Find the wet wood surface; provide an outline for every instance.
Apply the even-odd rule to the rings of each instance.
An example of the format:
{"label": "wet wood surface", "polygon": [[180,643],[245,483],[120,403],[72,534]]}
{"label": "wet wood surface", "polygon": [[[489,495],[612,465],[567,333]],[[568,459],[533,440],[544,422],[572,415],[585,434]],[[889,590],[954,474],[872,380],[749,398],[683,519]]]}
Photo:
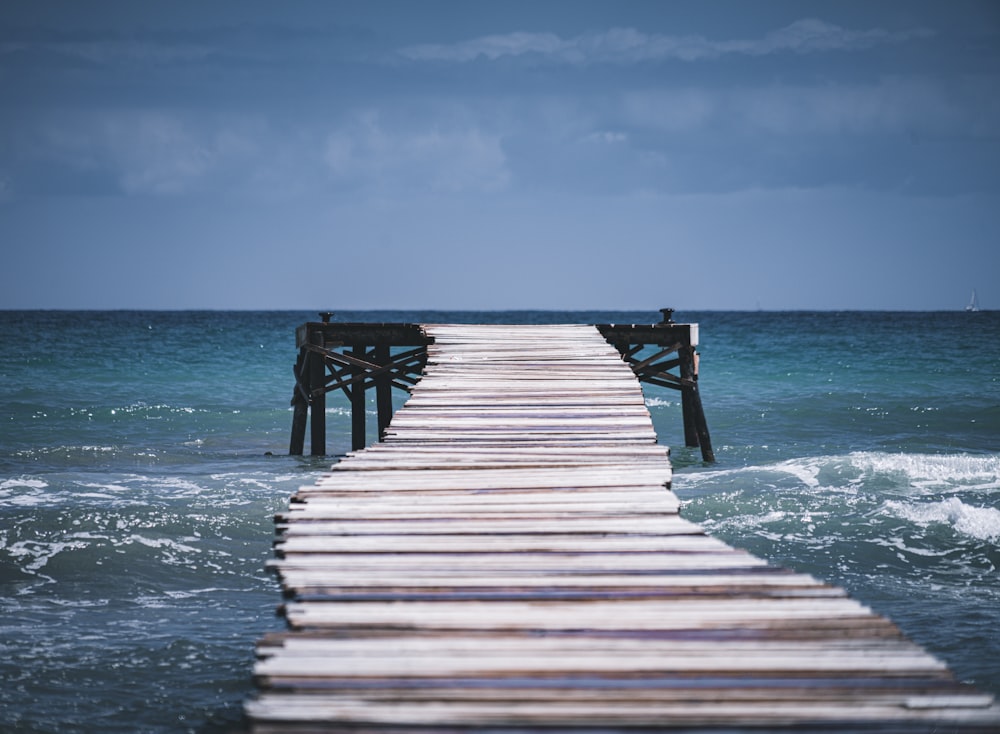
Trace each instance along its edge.
{"label": "wet wood surface", "polygon": [[257,645],[257,696],[245,705],[253,732],[372,731],[800,731],[999,731],[1000,713],[992,698],[956,681],[943,663],[904,637],[893,624],[831,585],[773,565],[711,537],[681,517],[666,447],[658,445],[639,385],[628,367],[592,326],[431,326],[426,374],[385,431],[385,442],[351,454],[297,494],[277,520],[276,559],[269,564],[283,583],[287,631],[266,635]]}

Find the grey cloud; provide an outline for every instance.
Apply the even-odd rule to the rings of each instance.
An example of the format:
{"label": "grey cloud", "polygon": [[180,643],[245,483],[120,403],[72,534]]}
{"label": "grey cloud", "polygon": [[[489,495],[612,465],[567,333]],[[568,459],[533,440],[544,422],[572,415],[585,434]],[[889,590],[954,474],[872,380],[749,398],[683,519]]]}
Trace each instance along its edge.
{"label": "grey cloud", "polygon": [[427,44],[407,47],[398,52],[405,57],[415,60],[465,62],[473,61],[481,56],[492,61],[504,56],[518,56],[529,53],[538,53],[546,55],[558,55],[564,53],[571,43],[564,41],[552,33],[517,32],[503,35],[492,35],[448,45]]}
{"label": "grey cloud", "polygon": [[644,33],[633,28],[621,28],[564,39],[550,32],[520,32],[502,35],[492,35],[452,44],[424,44],[405,47],[397,52],[409,60],[466,63],[482,58],[493,61],[505,57],[517,57],[532,54],[554,62],[571,64],[618,63],[664,60],[694,61],[732,55],[760,56],[781,52],[810,53],[826,51],[850,51],[930,37],[934,33],[920,28],[897,31],[879,29],[851,30],[817,19],[802,19],[757,39],[720,41],[712,40],[700,35],[678,36]]}
{"label": "grey cloud", "polygon": [[139,28],[127,32],[110,30],[70,31],[45,28],[0,28],[0,57],[30,56],[58,66],[84,64],[103,66],[138,64],[152,66],[189,63],[196,64],[212,61],[265,62],[293,59],[308,61],[324,58],[337,58],[359,44],[371,40],[370,32],[360,29],[327,25],[312,27],[278,26],[266,27],[247,25],[222,25],[193,30]]}
{"label": "grey cloud", "polygon": [[934,35],[931,30],[919,28],[900,31],[888,31],[883,29],[851,30],[817,19],[805,19],[768,34],[761,41],[745,42],[732,42],[732,52],[760,55],[783,51],[791,51],[801,53],[842,50],[846,51],[864,49],[886,44],[892,44],[930,37]]}
{"label": "grey cloud", "polygon": [[[291,165],[282,160],[289,145],[265,123],[241,118],[210,119],[160,110],[107,110],[66,115],[66,111],[29,120],[30,129],[5,129],[3,136],[16,143],[16,151],[8,155],[8,192],[17,193],[25,189],[87,195],[110,194],[172,196],[206,192],[264,194],[260,189],[270,184],[278,192],[309,173],[301,155]],[[46,171],[48,185],[36,180],[31,171]],[[286,172],[278,182],[274,177],[282,171]]]}
{"label": "grey cloud", "polygon": [[946,86],[935,80],[916,77],[886,77],[866,83],[832,83],[820,85],[775,84],[718,88],[684,88],[637,90],[623,93],[617,106],[625,122],[640,128],[672,133],[696,133],[711,127],[732,132],[758,132],[773,135],[869,135],[898,134],[978,138],[994,137],[1000,126],[1000,105],[983,107],[981,100],[995,98],[1000,88],[991,80],[973,79]]}
{"label": "grey cloud", "polygon": [[403,130],[392,129],[384,124],[378,112],[370,111],[356,115],[354,120],[329,134],[326,141],[324,158],[334,179],[344,185],[355,187],[372,187],[383,190],[418,189],[449,192],[502,190],[510,180],[506,157],[499,136],[475,127],[442,127],[434,125],[423,128],[418,126]]}

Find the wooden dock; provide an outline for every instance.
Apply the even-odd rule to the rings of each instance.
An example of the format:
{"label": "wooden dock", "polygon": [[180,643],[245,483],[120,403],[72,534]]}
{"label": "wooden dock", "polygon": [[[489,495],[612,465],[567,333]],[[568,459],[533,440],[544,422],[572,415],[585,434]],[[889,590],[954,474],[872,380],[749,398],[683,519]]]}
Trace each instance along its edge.
{"label": "wooden dock", "polygon": [[944,664],[902,636],[895,626],[833,586],[770,564],[710,537],[680,516],[666,447],[658,444],[637,380],[615,347],[590,326],[479,326],[425,325],[429,337],[424,377],[384,431],[384,441],[346,457],[313,486],[301,488],[278,523],[275,568],[288,598],[283,610],[289,629],[260,640],[255,676],[260,693],[244,707],[253,733],[339,731],[618,731],[761,732],[765,731],[1000,732],[1000,709],[990,697],[955,681]]}

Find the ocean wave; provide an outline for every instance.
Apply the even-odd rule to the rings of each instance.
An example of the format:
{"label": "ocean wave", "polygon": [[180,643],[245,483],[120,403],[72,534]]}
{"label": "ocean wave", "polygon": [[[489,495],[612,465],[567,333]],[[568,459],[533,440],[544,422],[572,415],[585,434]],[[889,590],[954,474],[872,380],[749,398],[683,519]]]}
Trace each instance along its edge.
{"label": "ocean wave", "polygon": [[0,481],[0,491],[19,488],[38,489],[43,489],[49,486],[44,480],[30,477],[21,477],[17,478],[13,478]]}
{"label": "ocean wave", "polygon": [[15,478],[11,478],[0,481],[0,499],[6,507],[36,507],[45,505],[51,501],[51,495],[49,483],[41,479],[25,476]]}
{"label": "ocean wave", "polygon": [[947,526],[957,533],[982,541],[991,542],[1000,542],[1000,510],[990,507],[979,507],[967,504],[957,497],[950,497],[941,501],[920,503],[891,500],[884,503],[883,508],[890,514],[924,527],[939,524]]}
{"label": "ocean wave", "polygon": [[801,489],[855,491],[859,489],[894,491],[905,495],[922,494],[938,494],[951,491],[983,491],[1000,490],[1000,455],[890,453],[886,452],[854,452],[847,454],[798,458],[768,464],[674,474],[675,488],[703,489],[715,485],[730,485],[736,480],[773,487],[789,486]]}
{"label": "ocean wave", "polygon": [[112,454],[121,450],[119,446],[89,445],[60,445],[56,446],[38,446],[27,449],[21,449],[14,452],[15,456],[34,459],[54,456],[70,458],[78,456]]}
{"label": "ocean wave", "polygon": [[[152,548],[158,549],[167,548],[177,551],[196,553],[201,553],[200,549],[185,544],[171,538],[150,538],[137,534],[133,534],[124,540],[125,543],[137,543]],[[196,540],[196,538],[189,538],[185,540]]]}
{"label": "ocean wave", "polygon": [[109,413],[113,416],[123,414],[127,415],[132,414],[145,414],[150,417],[156,413],[179,414],[185,414],[204,413],[211,412],[206,409],[186,406],[174,406],[167,404],[158,404],[150,405],[140,401],[129,405],[110,409]]}
{"label": "ocean wave", "polygon": [[81,541],[59,541],[55,542],[34,540],[25,540],[16,542],[4,548],[11,557],[19,561],[22,569],[29,572],[36,573],[58,554],[65,551],[86,548],[88,544]]}
{"label": "ocean wave", "polygon": [[904,480],[910,486],[925,491],[938,491],[942,489],[957,488],[968,490],[985,490],[1000,489],[1000,455],[989,455],[949,454],[945,455],[927,454],[860,452],[849,455],[848,459],[859,469],[868,474],[894,476]]}
{"label": "ocean wave", "polygon": [[645,403],[646,407],[671,407],[677,404],[673,401],[665,400],[656,396],[650,396],[645,398]]}
{"label": "ocean wave", "polygon": [[187,599],[196,597],[207,594],[216,594],[222,592],[228,593],[234,591],[233,589],[218,587],[201,588],[182,590],[165,590],[164,595],[170,599]]}
{"label": "ocean wave", "polygon": [[150,487],[177,490],[181,494],[191,493],[200,494],[207,491],[207,488],[200,484],[180,477],[172,476],[155,476],[148,477],[144,480]]}

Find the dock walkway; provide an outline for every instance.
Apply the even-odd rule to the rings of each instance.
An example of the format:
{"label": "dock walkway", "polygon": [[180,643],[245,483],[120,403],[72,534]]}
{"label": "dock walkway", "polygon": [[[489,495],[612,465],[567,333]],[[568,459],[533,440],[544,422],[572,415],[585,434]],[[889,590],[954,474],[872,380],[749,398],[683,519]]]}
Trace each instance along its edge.
{"label": "dock walkway", "polygon": [[1000,711],[991,698],[955,681],[946,666],[842,590],[767,563],[705,534],[700,527],[681,518],[666,447],[658,445],[639,384],[614,347],[590,326],[432,326],[425,375],[387,429],[384,442],[347,456],[313,486],[301,488],[279,523],[276,569],[289,600],[283,607],[289,630],[268,635],[258,643],[257,694],[245,707],[254,734],[315,731],[620,731],[634,729],[731,732],[772,731],[1000,731]]}

